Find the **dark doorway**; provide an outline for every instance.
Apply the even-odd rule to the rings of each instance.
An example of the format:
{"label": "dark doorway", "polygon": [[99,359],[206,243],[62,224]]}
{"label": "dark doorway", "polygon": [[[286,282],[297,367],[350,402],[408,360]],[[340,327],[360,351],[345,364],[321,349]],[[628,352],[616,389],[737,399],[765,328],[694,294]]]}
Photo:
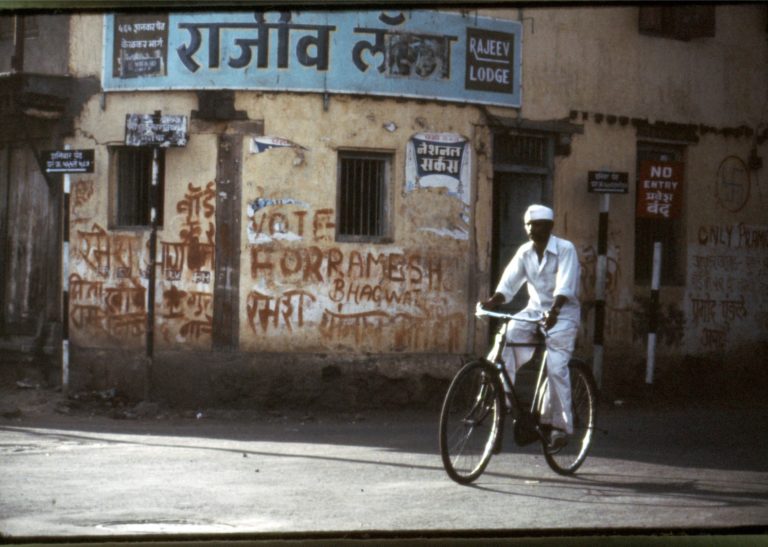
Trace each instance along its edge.
{"label": "dark doorway", "polygon": [[[521,244],[527,241],[523,218],[524,213],[528,206],[534,203],[551,204],[551,140],[546,136],[514,135],[501,135],[496,137],[494,147],[493,222],[491,261],[491,292],[494,290],[505,268]],[[527,292],[524,286],[512,302],[504,306],[512,312],[523,308],[527,301]]]}
{"label": "dark doorway", "polygon": [[51,327],[60,320],[60,240],[61,236],[60,189],[49,186],[39,168],[33,152],[28,147],[0,146],[0,253],[0,334],[29,337],[31,344],[42,343],[41,337],[48,335]]}

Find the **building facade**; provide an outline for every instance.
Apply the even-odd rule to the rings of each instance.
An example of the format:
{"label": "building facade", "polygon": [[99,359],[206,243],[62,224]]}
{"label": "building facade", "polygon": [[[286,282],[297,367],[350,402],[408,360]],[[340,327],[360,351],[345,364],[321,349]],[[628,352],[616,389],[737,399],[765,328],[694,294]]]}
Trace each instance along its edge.
{"label": "building facade", "polygon": [[[134,396],[148,395],[173,401],[210,401],[403,404],[437,400],[464,356],[484,350],[489,326],[473,316],[475,302],[491,293],[502,268],[523,239],[522,213],[531,202],[551,203],[556,213],[555,233],[576,243],[581,263],[582,330],[577,352],[590,359],[597,330],[605,353],[597,373],[605,387],[630,384],[647,372],[647,332],[656,330],[655,379],[676,377],[694,362],[715,381],[738,374],[746,366],[762,372],[768,328],[768,241],[762,164],[768,135],[768,14],[762,5],[561,7],[415,11],[213,12],[69,14],[23,18],[66,34],[67,47],[45,82],[62,101],[58,116],[43,104],[28,106],[42,60],[32,60],[45,36],[19,40],[18,17],[3,16],[6,29],[16,20],[15,40],[1,42],[9,73],[4,77],[15,129],[4,132],[4,191],[9,204],[27,202],[27,209],[6,207],[3,237],[24,243],[5,247],[3,328],[19,323],[22,302],[36,321],[36,336],[61,332],[69,348],[70,389],[117,387]],[[19,250],[37,248],[38,229],[19,232],[17,220],[47,217],[64,222],[26,271]],[[52,277],[66,298],[29,289],[25,298],[18,289],[34,270]],[[89,172],[60,175],[51,162],[82,158]],[[650,291],[655,241],[660,242],[660,287]],[[18,137],[31,119],[56,129]],[[57,257],[56,236],[68,241],[63,260]],[[30,193],[28,179],[37,179],[38,195]]]}

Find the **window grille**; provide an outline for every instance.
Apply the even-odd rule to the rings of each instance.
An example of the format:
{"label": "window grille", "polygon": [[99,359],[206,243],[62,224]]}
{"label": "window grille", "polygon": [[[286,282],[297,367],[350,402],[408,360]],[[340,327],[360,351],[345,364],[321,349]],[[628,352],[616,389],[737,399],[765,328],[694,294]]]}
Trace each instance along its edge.
{"label": "window grille", "polygon": [[[152,186],[152,158],[153,152],[151,148],[131,147],[117,147],[112,150],[115,163],[116,187],[115,216],[115,224],[119,227],[147,227],[151,225],[150,209],[151,205],[150,199]],[[157,200],[158,225],[162,225],[164,164],[164,151],[160,149],[159,160],[159,174]]]}
{"label": "window grille", "polygon": [[39,28],[38,19],[36,16],[24,15],[25,16],[19,15],[15,16],[11,15],[0,16],[0,40],[14,40],[16,17],[23,17],[24,31],[24,38],[39,38]]}
{"label": "window grille", "polygon": [[14,28],[14,21],[13,16],[5,15],[0,16],[0,40],[10,40],[13,38]]}
{"label": "window grille", "polygon": [[639,33],[646,35],[658,36],[686,41],[698,38],[715,37],[715,4],[701,5],[686,5],[660,5],[640,6],[639,11]]}
{"label": "window grille", "polygon": [[547,167],[548,156],[547,151],[548,138],[544,137],[525,135],[498,135],[494,141],[495,157],[496,162],[535,167]]}
{"label": "window grille", "polygon": [[339,156],[338,182],[337,239],[351,241],[381,241],[386,237],[388,228],[387,215],[387,188],[390,175],[391,156],[384,154],[342,152]]}

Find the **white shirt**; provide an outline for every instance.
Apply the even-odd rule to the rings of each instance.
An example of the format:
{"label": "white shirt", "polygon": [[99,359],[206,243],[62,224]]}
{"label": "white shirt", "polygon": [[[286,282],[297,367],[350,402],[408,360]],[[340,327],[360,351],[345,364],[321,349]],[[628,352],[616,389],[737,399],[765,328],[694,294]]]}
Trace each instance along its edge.
{"label": "white shirt", "polygon": [[560,311],[558,321],[570,321],[577,325],[580,321],[580,307],[578,295],[580,266],[575,246],[569,241],[551,235],[540,263],[532,241],[527,242],[520,247],[505,269],[495,291],[505,296],[506,301],[510,301],[526,281],[528,285],[529,301],[525,311],[545,313],[550,309],[556,296],[561,295],[567,298]]}

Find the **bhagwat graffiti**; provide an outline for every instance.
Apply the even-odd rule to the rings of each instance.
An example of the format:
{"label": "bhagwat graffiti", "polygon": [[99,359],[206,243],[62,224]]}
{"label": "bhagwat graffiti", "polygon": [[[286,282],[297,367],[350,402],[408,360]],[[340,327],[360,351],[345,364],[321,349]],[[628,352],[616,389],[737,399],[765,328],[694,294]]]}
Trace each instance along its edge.
{"label": "bhagwat graffiti", "polygon": [[[256,337],[252,340],[279,339],[288,333],[304,331],[326,348],[354,351],[460,351],[466,337],[466,320],[461,279],[465,278],[467,265],[457,258],[462,254],[430,248],[424,250],[369,247],[359,244],[334,244],[335,212],[332,208],[311,208],[308,204],[288,198],[254,200],[248,208],[249,245],[243,261],[253,286],[242,294],[245,314],[243,328]],[[213,329],[213,272],[215,256],[215,182],[200,185],[188,183],[183,197],[175,204],[176,215],[166,220],[158,242],[156,321],[159,345],[209,348]],[[71,280],[70,320],[76,336],[106,335],[121,346],[143,345],[147,322],[148,244],[146,232],[125,234],[110,232],[94,222],[88,230],[77,230],[73,238],[73,272]]]}
{"label": "bhagwat graffiti", "polygon": [[254,335],[274,337],[303,328],[317,332],[324,346],[334,349],[408,351],[428,350],[459,351],[467,318],[461,310],[460,300],[452,301],[452,297],[462,292],[456,281],[459,265],[455,256],[444,256],[435,251],[375,251],[360,245],[341,246],[327,243],[333,241],[335,210],[326,208],[312,210],[307,204],[288,198],[269,200],[258,198],[249,206],[250,275],[255,287],[246,295],[247,326]]}

